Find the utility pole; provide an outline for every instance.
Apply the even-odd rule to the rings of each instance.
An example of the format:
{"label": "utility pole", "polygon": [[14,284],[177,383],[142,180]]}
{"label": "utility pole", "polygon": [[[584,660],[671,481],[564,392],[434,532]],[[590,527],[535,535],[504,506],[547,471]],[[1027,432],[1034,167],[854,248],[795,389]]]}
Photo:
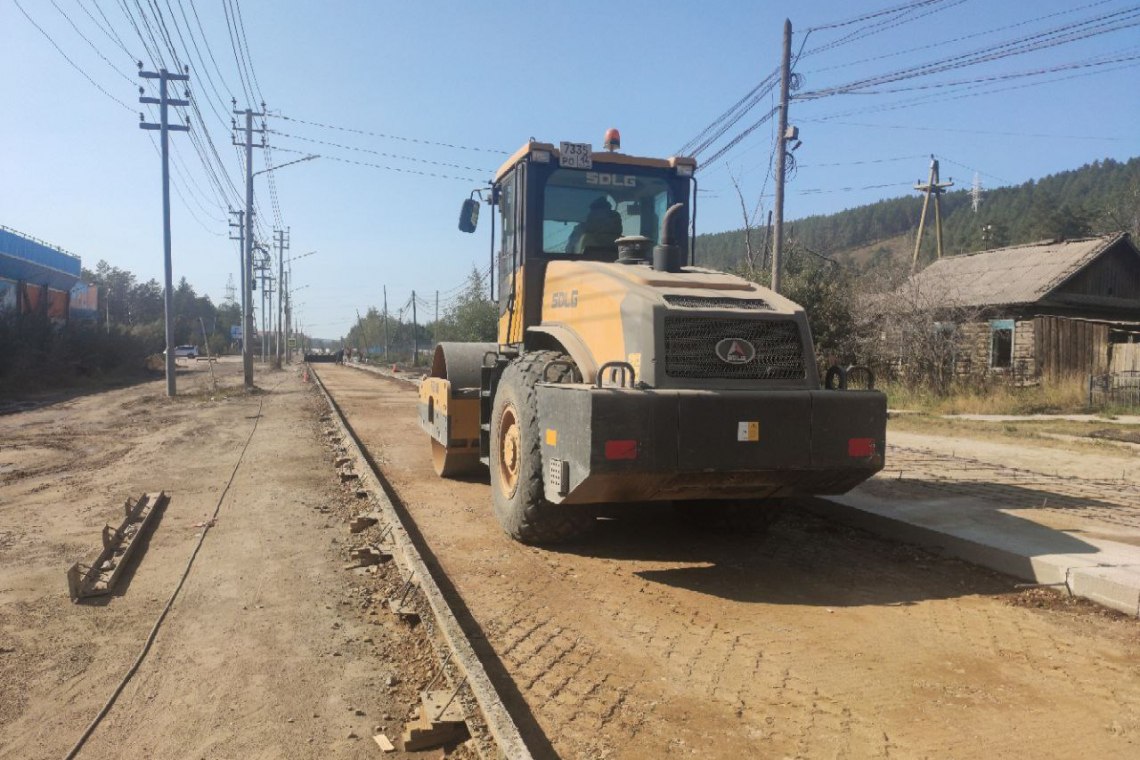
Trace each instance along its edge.
{"label": "utility pole", "polygon": [[781,68],[780,99],[776,158],[775,199],[775,219],[771,277],[771,289],[779,294],[781,284],[781,270],[783,250],[783,230],[788,131],[788,110],[790,79],[792,26],[789,18],[784,23],[783,50]]}
{"label": "utility pole", "polygon": [[236,100],[233,100],[234,114],[245,115],[244,141],[240,143],[235,140],[234,144],[245,148],[246,187],[245,227],[247,231],[243,248],[244,261],[243,266],[244,279],[242,304],[243,342],[243,363],[244,385],[247,390],[254,386],[253,359],[250,337],[253,328],[252,313],[252,302],[250,290],[252,286],[253,233],[254,227],[252,153],[253,147],[253,132],[260,132],[263,138],[260,147],[264,147],[264,128],[255,130],[253,126],[254,117],[264,117],[264,104],[262,104],[262,113],[254,113],[249,107],[242,111],[236,110]]}
{"label": "utility pole", "polygon": [[291,269],[291,263],[285,274],[285,280],[283,284],[283,293],[285,297],[285,352],[286,362],[291,364],[293,356],[292,346],[290,346],[292,326],[292,303],[291,288],[292,284]]}
{"label": "utility pole", "polygon": [[[168,83],[172,81],[189,81],[188,66],[184,74],[171,74],[165,68],[157,72],[142,71],[141,60],[139,64],[139,77],[146,79],[159,79],[160,98],[141,96],[139,103],[160,105],[160,124],[146,123],[140,113],[140,128],[147,130],[159,130],[161,146],[164,249],[164,309],[166,350],[165,366],[167,394],[170,398],[176,395],[176,382],[175,367],[171,243],[169,173],[169,131],[189,131],[189,125],[169,124],[168,111],[169,106],[184,107],[190,105],[188,100],[168,98]],[[146,90],[140,87],[140,95]]]}
{"label": "utility pole", "polygon": [[388,360],[389,356],[388,318],[388,311],[386,289],[386,284],[383,288],[383,315],[384,337],[384,358],[385,364]]}
{"label": "utility pole", "polygon": [[258,245],[257,250],[263,255],[257,262],[257,269],[261,292],[261,308],[260,312],[261,322],[260,338],[261,356],[263,363],[268,361],[268,338],[271,327],[270,313],[271,309],[273,288],[272,289],[271,258],[268,247]]}
{"label": "utility pole", "polygon": [[940,209],[940,196],[949,187],[953,185],[952,180],[942,184],[939,179],[939,162],[932,154],[931,159],[929,180],[926,184],[916,183],[914,189],[925,193],[912,261],[911,272],[915,271],[924,231],[928,206],[932,195],[934,199],[936,227],[936,244],[937,258],[941,259],[943,255],[942,228]]}
{"label": "utility pole", "polygon": [[412,294],[413,328],[413,352],[412,363],[413,367],[416,366],[418,358],[418,330],[416,304],[416,295],[413,289]]}
{"label": "utility pole", "polygon": [[437,289],[435,292],[435,322],[438,330],[439,312],[439,292]]}
{"label": "utility pole", "polygon": [[284,274],[284,265],[285,253],[289,248],[289,242],[287,238],[290,227],[285,230],[276,230],[278,253],[278,306],[276,340],[276,364],[279,369],[282,363],[283,321],[282,323],[283,301],[286,296]]}
{"label": "utility pole", "polygon": [[[234,216],[239,220],[235,223],[230,221],[229,226],[238,230],[237,235],[231,234],[229,239],[239,241],[239,268],[242,293],[241,309],[244,314],[245,302],[245,293],[248,289],[245,277],[244,259],[245,241],[245,219],[243,210],[230,210],[230,214]],[[241,341],[242,341],[243,353],[246,337],[243,331]]]}

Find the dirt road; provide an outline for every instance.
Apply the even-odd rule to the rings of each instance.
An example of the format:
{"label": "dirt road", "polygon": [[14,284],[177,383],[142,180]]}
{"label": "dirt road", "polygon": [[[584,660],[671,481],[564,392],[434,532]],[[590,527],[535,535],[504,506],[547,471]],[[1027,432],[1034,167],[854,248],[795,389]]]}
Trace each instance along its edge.
{"label": "dirt road", "polygon": [[698,531],[661,510],[600,522],[592,539],[561,550],[527,548],[505,538],[492,517],[487,483],[438,480],[431,469],[427,441],[417,428],[413,387],[347,368],[324,366],[319,371],[420,528],[506,673],[500,686],[518,695],[549,742],[548,754],[586,758],[704,757],[1135,757],[1140,750],[1140,644],[1137,623],[1083,606],[1049,605],[1040,594],[1015,593],[1010,579],[791,512],[765,538],[753,539]]}
{"label": "dirt road", "polygon": [[[240,362],[219,365],[223,392],[211,393],[204,362],[180,371],[178,398],[165,398],[163,381],[56,402],[36,410],[0,417],[0,758],[60,758],[73,745],[128,668],[179,578],[202,529],[233,473],[233,482],[190,574],[147,659],[81,753],[80,758],[374,758],[379,753],[370,736],[379,725],[395,740],[433,658],[425,642],[377,610],[360,578],[343,571],[346,499],[316,427],[323,403],[294,371],[257,373],[262,392],[248,396],[240,391]],[[96,604],[73,605],[68,599],[64,569],[98,543],[103,523],[118,523],[125,498],[163,489],[173,496],[132,574],[125,577],[116,595]]]}

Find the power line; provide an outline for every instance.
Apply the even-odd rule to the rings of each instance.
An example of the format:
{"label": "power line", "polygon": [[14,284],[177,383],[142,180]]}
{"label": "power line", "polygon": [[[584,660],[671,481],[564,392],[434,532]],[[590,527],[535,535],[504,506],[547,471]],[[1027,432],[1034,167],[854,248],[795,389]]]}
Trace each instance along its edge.
{"label": "power line", "polygon": [[101,24],[88,9],[81,0],[76,0],[77,4],[97,28],[122,50],[129,60],[136,61],[138,57],[129,50],[124,42],[112,25],[100,6],[95,2],[95,8],[99,15],[104,20]]}
{"label": "power line", "polygon": [[436,141],[420,138],[414,138],[322,123],[288,116],[280,113],[271,113],[268,116],[311,126],[359,134],[374,137],[448,148],[505,155],[510,155],[510,151],[461,145]]}
{"label": "power line", "polygon": [[469,171],[490,173],[494,170],[425,159],[404,155],[387,153],[366,148],[346,145],[331,142],[287,133],[270,129],[269,133],[284,137],[347,150],[363,152],[383,157],[404,160]]}
{"label": "power line", "polygon": [[960,87],[964,85],[989,83],[1036,76],[1043,76],[1048,74],[1079,69],[1093,68],[1140,59],[1140,54],[1135,55],[1124,55],[1113,58],[1078,61],[1048,67],[963,80],[958,80],[900,87],[864,91],[858,94],[885,94],[952,87]]}
{"label": "power line", "polygon": [[[808,51],[806,55],[810,56],[845,45],[861,41],[869,37],[899,26],[913,22],[930,15],[949,9],[966,2],[966,0],[950,0],[949,4],[930,8],[923,13],[911,15],[921,7],[946,2],[946,0],[929,0],[925,2],[914,3],[907,9],[891,18],[887,18],[854,31],[839,39]],[[808,29],[805,33],[809,34],[814,30]]]}
{"label": "power line", "polygon": [[800,168],[815,168],[875,164],[922,159],[927,158],[927,154],[912,155],[886,158],[827,163],[800,164]]}
{"label": "power line", "polygon": [[[886,129],[958,133],[980,135],[1020,137],[1056,139],[1090,139],[1109,141],[1126,141],[1134,138],[1103,136],[1079,135],[1066,135],[1051,133],[1030,133],[1006,131],[993,131],[962,129],[958,128],[913,126],[837,121],[831,123],[843,126],[849,126],[879,129]],[[804,120],[809,122],[814,120]]]}
{"label": "power line", "polygon": [[1140,5],[1128,9],[1069,24],[960,54],[835,86],[796,95],[796,100],[810,100],[840,94],[847,94],[883,85],[994,61],[1017,55],[1021,55],[1133,27],[1140,24]]}
{"label": "power line", "polygon": [[813,26],[803,30],[807,33],[843,27],[889,15],[893,15],[919,7],[938,3],[944,0],[913,0],[909,2],[873,11],[846,20]]}
{"label": "power line", "polygon": [[244,47],[245,59],[248,69],[248,73],[252,81],[259,99],[264,102],[264,97],[257,79],[244,26],[244,22],[241,11],[240,4],[240,0],[231,0],[232,6],[236,11],[237,25],[240,30],[240,36],[243,47]]}
{"label": "power line", "polygon": [[[769,92],[779,74],[778,69],[773,69],[765,78],[748,92],[678,149],[673,154],[678,155],[688,155],[688,151],[698,143],[710,132],[756,97],[761,89],[766,87]],[[764,92],[757,97],[763,97]]]}
{"label": "power line", "polygon": [[228,2],[223,0],[222,4],[231,46],[232,50],[234,54],[234,58],[242,88],[247,103],[253,104],[254,100],[253,94],[246,77],[240,51],[240,46],[237,41],[232,21]]}
{"label": "power line", "polygon": [[[1083,72],[1033,81],[1002,87],[994,87],[984,84],[960,85],[960,93],[948,95],[942,93],[922,95],[887,105],[866,106],[811,119],[800,120],[804,122],[821,122],[856,115],[906,109],[934,102],[944,104],[950,101],[1028,88],[1135,67],[1137,63],[1127,63],[1123,65]],[[1088,136],[1076,136],[1072,139],[1086,139]]]}
{"label": "power line", "polygon": [[[478,184],[483,181],[475,178],[450,175],[384,165],[323,154],[319,154],[318,157],[328,160],[365,167],[433,178],[446,179]],[[285,153],[304,154],[309,152],[279,147],[275,149]]]}
{"label": "power line", "polygon": [[804,73],[814,74],[876,61],[940,47],[967,40],[989,35],[1043,21],[1054,17],[1076,13],[1089,8],[1105,4],[1116,0],[1097,0],[1081,6],[1051,13],[999,27],[988,28],[982,31],[964,35],[936,42],[900,50],[896,50],[878,55],[811,70]]}
{"label": "power line", "polygon": [[13,2],[26,19],[39,31],[64,59],[71,66],[78,72],[93,86],[104,95],[118,104],[129,112],[134,113],[135,109],[109,92],[92,78],[87,72],[70,58],[49,34],[31,17],[18,0],[13,0]]}

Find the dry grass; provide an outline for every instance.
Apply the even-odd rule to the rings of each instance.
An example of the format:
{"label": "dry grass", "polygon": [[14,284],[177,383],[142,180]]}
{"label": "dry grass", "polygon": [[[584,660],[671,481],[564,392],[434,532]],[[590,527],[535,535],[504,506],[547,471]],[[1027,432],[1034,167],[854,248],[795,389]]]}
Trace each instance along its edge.
{"label": "dry grass", "polygon": [[1004,414],[1009,415],[1087,413],[1087,380],[1078,375],[1053,383],[1034,386],[1019,387],[1006,384],[956,384],[948,395],[939,395],[928,390],[908,387],[899,383],[888,383],[881,388],[887,393],[890,408],[912,410],[935,414]]}

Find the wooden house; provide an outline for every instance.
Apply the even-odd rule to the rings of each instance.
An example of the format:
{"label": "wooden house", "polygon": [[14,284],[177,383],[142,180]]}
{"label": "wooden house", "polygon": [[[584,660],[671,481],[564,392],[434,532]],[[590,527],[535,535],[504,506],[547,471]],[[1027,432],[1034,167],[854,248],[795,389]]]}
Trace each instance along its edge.
{"label": "wooden house", "polygon": [[1041,242],[948,257],[938,260],[911,278],[907,287],[928,295],[933,308],[960,315],[953,327],[956,337],[954,369],[956,375],[1008,374],[1020,380],[1053,379],[1072,374],[1089,375],[1136,368],[1140,347],[1140,251],[1127,232],[1091,238]]}

